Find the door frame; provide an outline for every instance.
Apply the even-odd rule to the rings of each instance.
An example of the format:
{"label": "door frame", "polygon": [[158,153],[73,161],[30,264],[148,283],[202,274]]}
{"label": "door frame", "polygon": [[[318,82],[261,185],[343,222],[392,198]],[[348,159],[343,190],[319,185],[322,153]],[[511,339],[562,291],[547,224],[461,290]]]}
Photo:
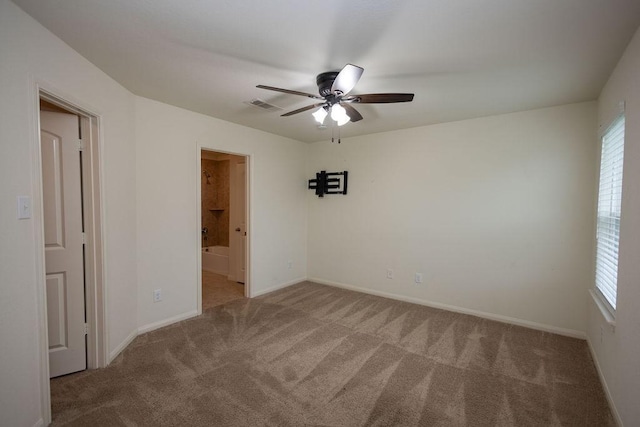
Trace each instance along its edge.
{"label": "door frame", "polygon": [[87,136],[82,158],[83,208],[86,240],[84,265],[85,283],[85,300],[86,320],[88,324],[87,343],[87,369],[103,368],[108,363],[105,285],[104,274],[104,234],[103,224],[104,212],[102,176],[102,144],[103,138],[100,115],[93,113],[91,108],[43,82],[32,80],[32,95],[30,100],[31,132],[30,139],[33,201],[32,211],[34,240],[36,251],[35,257],[36,293],[36,302],[38,317],[38,329],[41,403],[45,425],[51,423],[51,406],[48,347],[48,334],[46,296],[46,280],[44,238],[44,225],[41,146],[40,135],[40,98],[82,117],[82,132]]}
{"label": "door frame", "polygon": [[202,150],[207,151],[244,157],[246,161],[245,200],[245,212],[247,237],[245,251],[245,272],[244,297],[251,298],[251,266],[250,262],[251,258],[251,211],[251,184],[250,186],[252,164],[251,159],[251,155],[244,153],[230,151],[206,146],[198,142],[196,145],[196,166],[195,170],[196,192],[196,236],[197,281],[196,285],[197,305],[197,314],[202,315],[202,256],[201,249],[202,209],[201,177],[202,175]]}
{"label": "door frame", "polygon": [[[229,265],[228,280],[239,282],[240,275],[236,274],[240,270],[239,266],[242,265],[241,261],[233,257],[235,262],[231,263],[231,258],[233,253],[232,249],[231,240],[236,238],[235,234],[235,230],[238,226],[237,221],[237,215],[232,216],[233,208],[237,208],[239,200],[238,195],[230,193],[229,232]],[[239,179],[238,166],[242,164],[245,170],[244,177],[245,185],[247,180],[247,162],[246,157],[235,156],[234,161],[230,162],[230,184],[238,185]],[[245,251],[246,254],[246,243],[248,234],[246,233],[247,227],[246,208],[247,200],[246,193],[243,201],[245,208],[244,217],[242,222],[244,223],[243,227]],[[240,245],[242,245],[242,240],[243,236],[240,236]],[[246,281],[245,277],[241,277],[243,278],[242,284]],[[237,245],[239,241],[235,240],[235,245]],[[247,266],[245,262],[245,274],[246,272]],[[242,160],[237,160],[242,157]],[[234,249],[238,249],[236,246]]]}

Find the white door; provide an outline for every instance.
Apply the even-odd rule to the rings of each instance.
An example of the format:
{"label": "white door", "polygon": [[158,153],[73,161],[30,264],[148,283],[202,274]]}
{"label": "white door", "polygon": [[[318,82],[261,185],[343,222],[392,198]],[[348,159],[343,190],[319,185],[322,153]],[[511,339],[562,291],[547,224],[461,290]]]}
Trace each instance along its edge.
{"label": "white door", "polygon": [[41,137],[46,277],[47,314],[48,326],[50,376],[54,377],[86,369],[85,306],[83,255],[83,224],[82,213],[81,160],[79,146],[79,130],[78,115],[42,111],[40,116],[41,120]]}
{"label": "white door", "polygon": [[233,163],[231,186],[230,227],[231,231],[230,238],[230,260],[229,258],[230,270],[229,279],[241,283],[245,283],[246,257],[246,163]]}

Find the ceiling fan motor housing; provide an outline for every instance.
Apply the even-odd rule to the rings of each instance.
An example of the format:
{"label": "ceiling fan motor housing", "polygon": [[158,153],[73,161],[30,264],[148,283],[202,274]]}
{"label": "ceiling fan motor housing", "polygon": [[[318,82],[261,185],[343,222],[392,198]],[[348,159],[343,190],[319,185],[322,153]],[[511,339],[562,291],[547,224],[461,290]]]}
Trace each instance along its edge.
{"label": "ceiling fan motor housing", "polygon": [[316,81],[319,90],[319,94],[324,97],[332,95],[331,88],[339,72],[335,71],[325,72],[318,75],[317,74]]}

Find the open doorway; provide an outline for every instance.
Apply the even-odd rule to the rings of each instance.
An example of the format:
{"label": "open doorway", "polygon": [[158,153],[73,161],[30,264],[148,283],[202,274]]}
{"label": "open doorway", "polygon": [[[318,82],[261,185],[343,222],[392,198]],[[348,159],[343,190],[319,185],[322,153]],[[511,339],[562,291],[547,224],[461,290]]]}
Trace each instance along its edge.
{"label": "open doorway", "polygon": [[204,310],[249,295],[246,288],[247,216],[247,181],[246,177],[247,157],[238,155],[207,150],[201,150],[200,196],[201,226],[200,234],[201,262],[201,308]]}

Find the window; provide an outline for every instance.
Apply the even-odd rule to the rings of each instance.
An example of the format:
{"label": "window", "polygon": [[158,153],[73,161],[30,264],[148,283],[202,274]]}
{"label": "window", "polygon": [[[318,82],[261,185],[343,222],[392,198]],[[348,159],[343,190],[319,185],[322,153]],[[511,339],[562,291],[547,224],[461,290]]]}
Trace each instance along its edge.
{"label": "window", "polygon": [[620,116],[609,126],[602,139],[602,147],[597,214],[596,247],[596,273],[595,282],[596,288],[614,312],[616,304],[618,265],[618,255],[620,228],[623,169],[625,121],[624,116]]}

